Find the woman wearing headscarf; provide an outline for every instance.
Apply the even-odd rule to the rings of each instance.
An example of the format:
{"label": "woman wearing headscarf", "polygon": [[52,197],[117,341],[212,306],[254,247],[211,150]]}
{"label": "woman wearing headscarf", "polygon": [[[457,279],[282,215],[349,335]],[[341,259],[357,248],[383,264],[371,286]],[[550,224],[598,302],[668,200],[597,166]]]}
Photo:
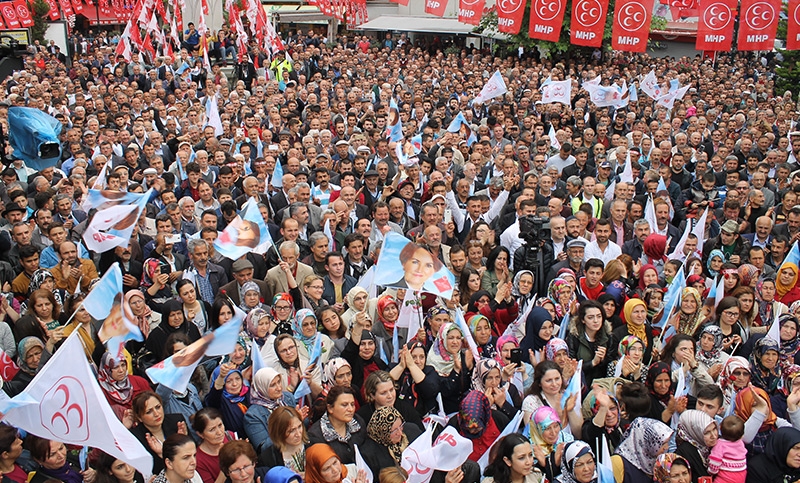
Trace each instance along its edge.
{"label": "woman wearing headscarf", "polygon": [[753,350],[749,358],[751,377],[752,384],[764,390],[769,394],[773,394],[776,390],[780,381],[781,374],[780,355],[780,346],[776,341],[769,337],[764,337],[756,342]]}
{"label": "woman wearing headscarf", "polygon": [[297,311],[293,319],[292,327],[295,339],[300,343],[296,344],[302,360],[305,352],[305,358],[310,359],[314,349],[317,338],[320,337],[320,358],[318,364],[327,362],[334,344],[328,336],[318,332],[318,323],[317,318],[313,311],[306,308]]}
{"label": "woman wearing headscarf", "polygon": [[263,367],[254,374],[250,394],[250,405],[244,416],[244,426],[245,432],[250,442],[259,453],[268,447],[272,445],[268,429],[269,418],[273,411],[279,407],[284,406],[294,407],[296,401],[292,393],[283,390],[281,376],[275,369],[268,367]]}
{"label": "woman wearing headscarf", "polygon": [[638,285],[638,293],[641,299],[649,286],[653,285],[661,286],[659,277],[659,273],[656,267],[651,264],[643,264],[639,272]]}
{"label": "woman wearing headscarf", "polygon": [[191,343],[199,339],[201,335],[196,325],[185,319],[181,300],[169,299],[161,305],[161,323],[156,327],[152,329],[149,335],[146,339],[145,346],[153,355],[156,361],[161,360],[160,357],[164,352],[167,339],[172,333],[181,333],[185,334]]}
{"label": "woman wearing headscarf", "polygon": [[436,398],[440,390],[440,377],[434,368],[426,363],[427,353],[425,345],[419,341],[411,341],[400,351],[400,362],[388,372],[397,385],[397,397],[406,401],[414,406],[420,416],[424,416],[436,407]]}
{"label": "woman wearing headscarf", "polygon": [[376,299],[369,299],[369,292],[364,288],[359,286],[355,286],[348,291],[347,296],[347,303],[348,309],[341,315],[342,321],[347,328],[351,327],[355,322],[356,315],[364,311],[373,321],[377,315],[376,310]]}
{"label": "woman wearing headscarf", "polygon": [[233,363],[228,362],[221,365],[217,374],[212,380],[212,384],[205,398],[205,406],[214,407],[220,411],[226,430],[245,435],[244,422],[244,416],[250,405],[251,393],[248,386],[244,383],[244,378],[241,371],[235,368]]}
{"label": "woman wearing headscarf", "polygon": [[493,411],[489,400],[484,393],[474,390],[467,393],[460,403],[458,413],[450,419],[449,424],[457,429],[460,435],[472,441],[472,451],[468,459],[478,461],[499,436],[509,421],[505,415],[498,411]]}
{"label": "woman wearing headscarf", "polygon": [[[653,471],[656,459],[666,449],[667,444],[673,433],[672,429],[662,422],[651,418],[637,417],[631,424],[625,433],[621,442],[611,459],[617,483],[651,483],[653,479]],[[620,473],[624,474],[624,478],[619,478]],[[618,471],[620,464],[622,468]]]}
{"label": "woman wearing headscarf", "polygon": [[620,426],[621,418],[619,401],[613,393],[597,386],[592,391],[585,400],[582,406],[582,412],[584,419],[581,434],[583,440],[588,441],[595,451],[600,452],[602,446],[598,446],[604,437],[608,444],[609,451],[613,452],[620,442],[623,434]]}
{"label": "woman wearing headscarf", "polygon": [[782,383],[777,392],[770,397],[771,407],[777,416],[784,419],[788,419],[789,417],[787,409],[787,399],[795,386],[795,380],[800,374],[800,365],[792,364],[783,369],[782,373]]}
{"label": "woman wearing headscarf", "polygon": [[652,359],[652,353],[654,345],[652,328],[650,324],[647,320],[647,307],[643,300],[636,298],[631,298],[625,304],[623,308],[623,316],[625,321],[625,325],[614,330],[612,334],[612,339],[611,347],[615,347],[625,336],[630,335],[636,336],[644,343],[645,351],[643,355],[643,359],[646,363]]}
{"label": "woman wearing headscarf", "polygon": [[675,453],[683,458],[695,469],[692,473],[692,481],[696,483],[698,478],[710,476],[707,469],[709,464],[709,455],[718,438],[719,430],[717,422],[704,412],[697,410],[686,410],[680,416],[677,428],[676,448]]}
{"label": "woman wearing headscarf", "polygon": [[648,320],[652,322],[653,318],[664,308],[663,299],[665,291],[662,287],[656,284],[652,284],[647,286],[641,298],[643,299],[647,307],[647,314]]}
{"label": "woman wearing headscarf", "polygon": [[529,270],[520,270],[514,277],[512,287],[512,294],[516,299],[520,313],[525,313],[529,305],[534,303],[534,299],[535,293],[533,293],[535,278],[533,272]]}
{"label": "woman wearing headscarf", "polygon": [[[503,380],[509,380],[513,377],[515,372],[522,372],[523,392],[529,388],[532,382],[534,370],[533,365],[523,361],[521,367],[516,363],[511,361],[512,350],[521,348],[518,339],[512,334],[500,336],[497,342],[497,353],[494,359],[499,363],[503,373]],[[540,361],[544,359],[544,353],[547,349],[543,349]],[[520,350],[521,360],[523,358]]]}
{"label": "woman wearing headscarf", "polygon": [[29,336],[21,340],[17,347],[17,357],[16,361],[17,365],[20,369],[11,381],[4,382],[2,388],[10,397],[14,397],[25,389],[37,373],[43,353],[46,349],[44,344],[38,337]]}
{"label": "woman wearing headscarf", "polygon": [[445,323],[452,323],[454,319],[451,313],[446,307],[437,304],[428,309],[424,317],[423,325],[410,341],[421,341],[425,346],[427,352],[431,348],[438,335],[439,330]]}
{"label": "woman wearing headscarf", "polygon": [[780,315],[778,320],[780,329],[780,363],[781,367],[786,367],[791,364],[795,364],[800,363],[800,339],[798,335],[800,332],[800,322],[796,316],[791,314]]}
{"label": "woman wearing headscarf", "polygon": [[602,294],[598,297],[598,301],[603,307],[603,314],[606,320],[611,323],[613,330],[623,325],[622,318],[618,315],[621,313],[622,305],[617,303],[617,298],[607,292]]}
{"label": "woman wearing headscarf", "polygon": [[449,413],[458,410],[461,397],[468,392],[471,384],[470,373],[474,366],[474,358],[470,350],[463,350],[463,335],[457,325],[453,323],[447,323],[440,328],[439,333],[433,345],[428,353],[427,363],[433,367],[441,378],[441,391],[445,412]]}
{"label": "woman wearing headscarf", "polygon": [[547,297],[551,300],[555,307],[556,317],[560,320],[564,317],[565,313],[571,311],[572,303],[577,301],[577,297],[573,285],[563,278],[556,278],[549,283]]}
{"label": "woman wearing headscarf", "polygon": [[706,265],[706,270],[708,277],[707,283],[716,284],[717,282],[717,277],[720,273],[722,266],[725,262],[725,256],[721,249],[715,249],[710,252]]}
{"label": "woman wearing headscarf", "polygon": [[686,397],[675,398],[672,383],[670,366],[664,362],[654,362],[648,370],[645,384],[650,395],[651,405],[649,417],[662,422],[668,423],[676,412],[682,412],[686,407]]}
{"label": "woman wearing headscarf", "polygon": [[[98,372],[98,382],[112,409],[120,421],[126,422],[125,413],[131,410],[133,397],[142,392],[151,390],[150,384],[143,377],[128,374],[128,365],[126,357],[115,357],[109,352],[105,352],[101,359]],[[132,425],[131,415],[128,414],[128,423]]]}
{"label": "woman wearing headscarf", "polygon": [[375,475],[379,473],[381,469],[398,465],[401,461],[402,453],[414,439],[419,436],[420,430],[414,425],[405,424],[403,417],[397,409],[389,406],[377,409],[372,415],[367,425],[367,438],[361,451],[367,464]]}
{"label": "woman wearing headscarf", "polygon": [[287,292],[275,294],[270,309],[274,324],[273,335],[292,334],[292,323],[296,310],[303,308],[301,300],[299,308],[293,297]]}
{"label": "woman wearing headscarf", "polygon": [[547,479],[551,481],[560,474],[561,469],[558,459],[557,450],[559,445],[575,440],[570,431],[565,431],[560,418],[555,409],[548,406],[541,406],[533,413],[530,423],[530,435],[533,448],[536,466],[542,471]]}
{"label": "woman wearing headscarf", "polygon": [[645,240],[643,244],[643,255],[642,259],[644,263],[652,265],[657,269],[659,278],[663,278],[663,269],[666,258],[667,237],[656,233],[651,233]]}
{"label": "woman wearing headscarf", "polygon": [[692,480],[692,472],[689,463],[683,458],[673,453],[664,453],[657,457],[653,470],[653,479],[655,483],[690,483]]}
{"label": "woman wearing headscarf", "polygon": [[350,387],[354,390],[356,397],[355,401],[356,411],[363,403],[361,396],[361,391],[359,386],[352,384],[353,372],[350,363],[346,360],[340,357],[336,357],[331,359],[323,365],[322,376],[322,390],[312,404],[310,418],[312,422],[317,421],[326,411],[326,399],[327,395],[332,388],[336,386],[343,386]]}
{"label": "woman wearing headscarf", "polygon": [[766,333],[769,328],[777,317],[789,311],[788,305],[776,300],[776,280],[772,277],[759,279],[756,285],[755,292],[756,302],[758,313],[750,330],[752,336],[754,334]]}
{"label": "woman wearing headscarf", "polygon": [[561,474],[557,477],[556,482],[561,483],[596,483],[598,480],[598,474],[596,470],[596,459],[591,447],[586,443],[580,440],[567,443],[564,447],[563,454],[561,460]]}
{"label": "woman wearing headscarf", "polygon": [[749,459],[747,472],[746,483],[781,483],[797,481],[800,477],[800,455],[796,446],[800,443],[800,431],[793,428],[779,428],[769,439],[763,453]]}
{"label": "woman wearing headscarf", "polygon": [[126,317],[138,326],[145,339],[149,336],[150,332],[161,323],[161,316],[159,313],[152,311],[146,303],[144,293],[138,290],[129,290],[124,296],[123,309]]}
{"label": "woman wearing headscarf", "polygon": [[[544,349],[549,340],[553,337],[554,326],[552,316],[547,310],[541,307],[533,307],[529,313],[525,322],[525,335],[520,344],[520,348],[522,351],[522,361],[533,364],[544,359]],[[534,355],[534,360],[530,360],[531,351]]]}
{"label": "woman wearing headscarf", "polygon": [[776,300],[788,306],[800,299],[800,286],[797,285],[798,277],[798,268],[797,264],[789,262],[784,262],[780,267],[777,275],[776,284],[776,289],[777,293]]}
{"label": "woman wearing headscarf", "polygon": [[[56,302],[59,307],[65,307],[69,295],[67,291],[63,289],[59,289],[55,287],[55,280],[50,270],[41,268],[35,271],[30,280],[28,294],[31,294],[37,290],[42,289],[52,292]],[[19,303],[17,309],[19,314],[23,316],[27,314],[28,310],[28,300],[26,299]]]}
{"label": "woman wearing headscarf", "polygon": [[[348,470],[340,457],[328,444],[318,443],[313,445],[306,450],[306,460],[304,478],[304,483],[366,483],[366,473],[360,469],[354,478],[348,478]],[[327,466],[330,469],[323,474],[322,468]]]}
{"label": "woman wearing headscarf", "polygon": [[466,321],[471,334],[477,346],[478,352],[482,358],[494,358],[497,352],[496,343],[496,337],[492,334],[491,323],[485,316],[478,314],[470,316]]}
{"label": "woman wearing headscarf", "polygon": [[[393,334],[399,317],[400,311],[399,305],[396,299],[391,295],[386,294],[378,298],[377,305],[377,319],[372,326],[372,331],[374,335],[383,339],[389,351],[386,355],[394,353],[394,339]],[[397,340],[401,348],[408,339],[408,328],[397,326]]]}
{"label": "woman wearing headscarf", "polygon": [[511,294],[510,285],[501,285],[494,296],[485,290],[480,290],[474,293],[470,298],[465,318],[469,318],[473,315],[478,314],[484,315],[491,323],[492,333],[496,337],[503,334],[508,326],[512,324],[516,319],[519,313],[519,307],[516,301]]}
{"label": "woman wearing headscarf", "polygon": [[678,334],[685,334],[694,337],[703,323],[705,318],[702,313],[702,298],[700,292],[696,289],[692,287],[686,287],[681,291],[680,307],[676,314],[671,318],[670,323],[676,330]]}
{"label": "woman wearing headscarf", "polygon": [[620,377],[632,382],[636,381],[644,383],[647,375],[647,369],[643,360],[644,352],[644,343],[637,336],[627,335],[619,343],[617,347],[617,351],[619,358],[611,361],[608,366],[607,372],[607,376],[612,377]]}
{"label": "woman wearing headscarf", "polygon": [[275,336],[271,334],[272,321],[269,312],[262,308],[257,308],[250,311],[245,318],[244,323],[244,327],[247,334],[256,343],[260,351],[270,343],[274,341]]}
{"label": "woman wearing headscarf", "polygon": [[716,381],[726,363],[730,356],[726,353],[722,351],[723,345],[723,337],[721,329],[716,325],[707,324],[700,331],[695,358],[700,366]]}
{"label": "woman wearing headscarf", "polygon": [[750,384],[751,376],[750,363],[744,357],[738,356],[731,356],[724,365],[718,381],[723,392],[724,400],[724,407],[729,408],[734,401],[737,392],[746,387]]}
{"label": "woman wearing headscarf", "polygon": [[[757,421],[762,421],[761,425],[755,435],[746,430],[744,438],[748,451],[748,456],[763,453],[772,433],[778,428],[791,427],[792,423],[779,417],[773,412],[768,394],[761,388],[754,386],[750,386],[739,391],[736,395],[734,413],[744,421],[748,421],[751,417],[755,417]],[[789,417],[794,423],[798,411],[794,411]],[[757,404],[761,405],[765,410],[756,409]]]}
{"label": "woman wearing headscarf", "polygon": [[514,384],[503,380],[502,369],[499,363],[494,359],[482,359],[477,362],[472,374],[472,389],[484,393],[490,401],[492,409],[502,411],[509,419],[513,418],[521,407],[522,398],[518,389]]}

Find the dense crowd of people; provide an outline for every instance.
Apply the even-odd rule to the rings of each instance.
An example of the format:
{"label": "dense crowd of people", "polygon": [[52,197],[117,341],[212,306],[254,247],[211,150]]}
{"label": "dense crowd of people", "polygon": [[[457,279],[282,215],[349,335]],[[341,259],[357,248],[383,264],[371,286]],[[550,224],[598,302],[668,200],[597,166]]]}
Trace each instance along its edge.
{"label": "dense crowd of people", "polygon": [[[350,34],[329,42],[316,32],[291,31],[285,50],[270,56],[253,45],[241,63],[234,48],[212,42],[214,65],[207,71],[191,25],[177,59],[114,56],[116,38],[106,34],[75,37],[67,57],[52,46],[33,46],[25,67],[0,83],[0,122],[6,123],[9,106],[33,106],[62,122],[60,161],[37,172],[7,149],[0,182],[0,347],[20,368],[1,388],[11,398],[22,393],[68,336],[77,331],[112,411],[152,456],[155,483],[368,482],[367,473],[356,465],[356,445],[376,482],[400,483],[409,476],[400,466],[404,450],[432,424],[445,423],[473,444],[464,465],[432,475],[437,482],[595,483],[602,477],[598,457],[608,447],[616,483],[785,483],[800,479],[800,341],[798,266],[790,251],[800,238],[800,115],[793,93],[776,91],[775,58],[740,54],[676,59],[614,53],[540,60],[529,54],[506,58],[466,47],[458,55],[411,44],[406,34],[374,40]],[[144,477],[125,462],[94,448],[82,465],[78,449],[0,424],[0,472],[5,482],[144,483]],[[453,297],[365,283],[389,233],[404,235],[454,273]],[[82,208],[90,187],[152,194],[128,244],[100,254],[88,251],[82,237],[96,212]],[[149,381],[144,371],[231,320],[237,308],[247,314],[234,352],[201,362],[184,392]],[[121,358],[107,351],[97,336],[103,321],[93,319],[81,303],[96,281],[116,262],[123,273],[122,309],[146,340],[129,341]],[[643,94],[620,108],[597,108],[579,84],[601,75],[601,84],[637,84],[652,69],[665,91],[674,79],[691,90],[668,111]],[[253,198],[275,242],[267,251],[229,260],[214,248],[219,236]],[[546,79],[573,81],[571,105],[542,104],[539,86]],[[395,101],[405,140],[418,140],[416,153],[400,153],[386,135]],[[504,77],[509,92],[482,105],[471,102],[495,70]],[[664,314],[666,289],[686,279],[675,311]],[[460,113],[472,127],[476,140],[447,128]],[[520,429],[500,438],[503,429],[521,413]],[[409,334],[407,315],[422,317],[421,329]],[[217,102],[222,134],[206,115]],[[226,61],[237,63],[232,76],[220,69]],[[580,391],[567,390],[579,370]],[[295,397],[304,381],[311,394]],[[317,340],[322,349],[318,362],[312,355]],[[477,463],[489,451],[486,468]]]}

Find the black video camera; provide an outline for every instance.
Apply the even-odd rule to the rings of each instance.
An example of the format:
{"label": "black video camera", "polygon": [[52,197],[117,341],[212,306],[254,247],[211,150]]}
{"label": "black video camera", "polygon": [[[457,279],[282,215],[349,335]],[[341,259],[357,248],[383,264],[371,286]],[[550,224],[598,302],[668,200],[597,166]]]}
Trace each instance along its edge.
{"label": "black video camera", "polygon": [[549,219],[531,215],[529,215],[519,218],[520,236],[530,247],[538,247],[545,243],[543,242],[551,237]]}

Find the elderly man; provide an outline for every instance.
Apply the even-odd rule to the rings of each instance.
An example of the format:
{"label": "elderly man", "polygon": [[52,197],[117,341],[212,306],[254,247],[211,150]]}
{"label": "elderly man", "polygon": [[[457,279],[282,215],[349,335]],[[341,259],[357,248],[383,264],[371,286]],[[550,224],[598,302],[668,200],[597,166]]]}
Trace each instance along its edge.
{"label": "elderly man", "polygon": [[197,291],[198,297],[209,304],[213,304],[216,296],[219,292],[220,288],[228,283],[228,279],[227,275],[222,267],[209,261],[209,245],[204,239],[190,239],[187,244],[191,262],[186,271],[191,274],[189,278],[194,280]]}
{"label": "elderly man", "polygon": [[247,258],[241,258],[233,262],[232,267],[233,276],[234,280],[228,283],[221,288],[220,292],[227,295],[232,300],[235,305],[239,306],[243,298],[242,288],[246,282],[252,281],[258,286],[261,293],[265,300],[269,293],[269,289],[266,282],[253,278],[254,269],[252,264]]}
{"label": "elderly man", "polygon": [[[300,249],[296,242],[288,241],[284,241],[279,247],[280,256],[282,261],[288,264],[298,286],[302,286],[306,277],[314,274],[313,268],[298,261]],[[265,279],[268,290],[266,294],[262,294],[266,300],[271,301],[274,296],[279,293],[289,293],[289,287],[286,275],[279,264],[268,271]]]}

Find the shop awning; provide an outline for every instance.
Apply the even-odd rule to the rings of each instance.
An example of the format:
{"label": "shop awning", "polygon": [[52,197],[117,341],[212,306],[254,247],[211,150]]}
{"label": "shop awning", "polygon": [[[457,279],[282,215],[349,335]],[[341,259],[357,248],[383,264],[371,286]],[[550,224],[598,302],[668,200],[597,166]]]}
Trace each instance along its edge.
{"label": "shop awning", "polygon": [[394,31],[398,30],[414,32],[448,34],[468,34],[472,33],[474,26],[463,23],[454,18],[419,17],[405,16],[381,16],[356,27],[357,30],[388,31]]}
{"label": "shop awning", "polygon": [[84,5],[84,10],[78,15],[81,15],[87,19],[90,25],[118,25],[127,23],[127,20],[119,20],[113,13],[105,14],[94,9],[94,6],[90,6]]}
{"label": "shop awning", "polygon": [[302,5],[293,4],[295,5],[263,5],[264,11],[269,15],[277,15],[279,19],[279,23],[285,24],[290,23],[317,24],[328,24],[330,18],[323,15],[321,11],[316,6]]}

